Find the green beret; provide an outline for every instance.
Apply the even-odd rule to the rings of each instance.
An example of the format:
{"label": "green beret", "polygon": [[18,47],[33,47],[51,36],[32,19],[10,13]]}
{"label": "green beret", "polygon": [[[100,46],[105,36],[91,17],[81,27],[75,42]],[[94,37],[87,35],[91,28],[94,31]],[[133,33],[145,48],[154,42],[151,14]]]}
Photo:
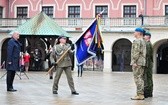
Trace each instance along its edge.
{"label": "green beret", "polygon": [[151,36],[151,33],[147,31],[145,32],[145,36]]}

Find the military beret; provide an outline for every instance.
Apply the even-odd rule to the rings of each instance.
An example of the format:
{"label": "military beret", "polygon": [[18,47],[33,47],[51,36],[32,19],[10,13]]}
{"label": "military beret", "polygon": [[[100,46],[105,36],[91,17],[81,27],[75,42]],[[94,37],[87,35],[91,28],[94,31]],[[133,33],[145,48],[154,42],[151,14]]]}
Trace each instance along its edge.
{"label": "military beret", "polygon": [[147,31],[146,33],[145,31],[145,36],[151,36],[151,33]]}
{"label": "military beret", "polygon": [[58,39],[62,39],[63,37],[63,39],[67,39],[67,37],[63,35],[62,35],[58,37]]}
{"label": "military beret", "polygon": [[144,33],[144,29],[143,29],[139,27],[134,30],[137,32],[139,32]]}

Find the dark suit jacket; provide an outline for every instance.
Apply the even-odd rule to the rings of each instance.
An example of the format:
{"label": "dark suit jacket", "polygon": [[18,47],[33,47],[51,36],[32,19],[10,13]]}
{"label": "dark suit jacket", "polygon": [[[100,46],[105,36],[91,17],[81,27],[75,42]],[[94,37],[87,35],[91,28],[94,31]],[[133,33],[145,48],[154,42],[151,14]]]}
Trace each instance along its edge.
{"label": "dark suit jacket", "polygon": [[[12,38],[8,41],[7,50],[7,58],[6,65],[7,63],[6,68],[7,70],[11,70],[14,71],[19,70],[19,66],[20,68],[19,63],[20,55],[21,47],[21,43],[18,41]],[[11,62],[11,64],[8,64],[8,62]]]}

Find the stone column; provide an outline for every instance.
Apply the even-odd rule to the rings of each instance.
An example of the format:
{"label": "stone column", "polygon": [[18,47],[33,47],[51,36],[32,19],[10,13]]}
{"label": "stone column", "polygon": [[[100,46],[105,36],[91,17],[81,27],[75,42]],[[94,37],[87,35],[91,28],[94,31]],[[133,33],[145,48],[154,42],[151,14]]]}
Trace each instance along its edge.
{"label": "stone column", "polygon": [[104,53],[104,65],[103,72],[112,72],[112,51],[110,50],[105,50]]}

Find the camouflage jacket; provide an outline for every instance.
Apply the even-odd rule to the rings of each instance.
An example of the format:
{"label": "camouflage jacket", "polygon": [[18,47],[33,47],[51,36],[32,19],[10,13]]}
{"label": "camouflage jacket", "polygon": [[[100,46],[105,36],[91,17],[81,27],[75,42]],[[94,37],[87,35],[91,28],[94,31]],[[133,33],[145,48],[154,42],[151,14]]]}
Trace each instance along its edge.
{"label": "camouflage jacket", "polygon": [[[55,62],[55,60],[58,60],[62,55],[70,46],[69,44],[64,44],[66,45],[62,46],[59,44],[58,44],[54,46],[52,54],[50,58],[51,63]],[[62,60],[61,59],[59,63],[58,61],[57,67],[67,67],[72,66],[72,62],[70,57],[72,53],[72,52],[70,49],[67,54],[64,56]]]}
{"label": "camouflage jacket", "polygon": [[137,39],[135,40],[134,40],[132,44],[131,55],[131,64],[130,65],[136,64],[140,66],[146,66],[146,43],[144,39]]}

